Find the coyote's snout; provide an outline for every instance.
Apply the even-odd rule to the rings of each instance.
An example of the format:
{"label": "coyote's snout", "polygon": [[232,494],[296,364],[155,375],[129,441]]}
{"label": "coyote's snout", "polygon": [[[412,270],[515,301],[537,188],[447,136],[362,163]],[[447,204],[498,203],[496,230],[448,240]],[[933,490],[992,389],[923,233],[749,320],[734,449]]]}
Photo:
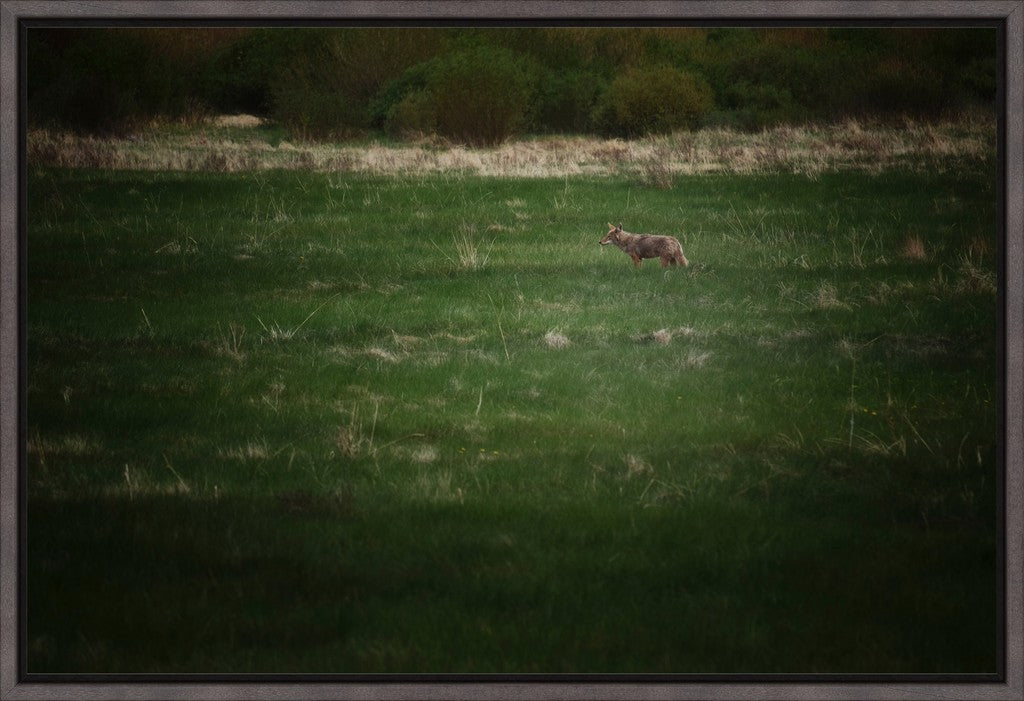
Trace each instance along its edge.
{"label": "coyote's snout", "polygon": [[622,230],[621,225],[615,226],[609,223],[609,232],[598,242],[602,245],[614,244],[630,256],[638,268],[642,265],[643,259],[650,258],[660,258],[661,266],[677,265],[688,266],[688,261],[682,251],[681,246],[676,238],[669,236],[632,234]]}

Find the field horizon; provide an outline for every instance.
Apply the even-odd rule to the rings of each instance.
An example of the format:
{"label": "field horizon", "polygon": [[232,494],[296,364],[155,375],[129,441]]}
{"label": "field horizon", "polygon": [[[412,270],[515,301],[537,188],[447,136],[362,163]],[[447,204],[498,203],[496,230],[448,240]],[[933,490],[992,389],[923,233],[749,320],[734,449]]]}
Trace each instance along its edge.
{"label": "field horizon", "polygon": [[[543,139],[478,150],[422,145],[282,145],[272,127],[162,126],[136,140],[83,139],[47,132],[29,133],[27,314],[28,664],[29,673],[516,673],[987,674],[998,668],[999,290],[1000,252],[994,124],[882,127],[850,123],[830,129],[781,128],[756,134],[683,133],[631,142]],[[622,251],[597,245],[610,220],[633,232],[677,236],[691,267],[664,270],[652,259],[637,270]]]}
{"label": "field horizon", "polygon": [[958,119],[930,121],[905,118],[898,123],[850,118],[838,123],[780,125],[748,133],[719,127],[626,139],[567,134],[522,137],[489,147],[471,147],[427,133],[401,142],[379,135],[352,142],[324,140],[292,141],[279,126],[251,115],[239,114],[205,118],[192,124],[159,119],[137,132],[122,136],[92,136],[44,128],[30,128],[27,137],[28,156],[33,165],[62,167],[219,172],[244,172],[280,169],[335,173],[344,172],[374,175],[457,175],[528,178],[620,176],[638,178],[642,184],[668,188],[674,176],[719,173],[793,172],[812,176],[827,172],[944,169],[961,162],[978,163],[993,156],[995,148],[995,121],[985,114],[967,114]]}

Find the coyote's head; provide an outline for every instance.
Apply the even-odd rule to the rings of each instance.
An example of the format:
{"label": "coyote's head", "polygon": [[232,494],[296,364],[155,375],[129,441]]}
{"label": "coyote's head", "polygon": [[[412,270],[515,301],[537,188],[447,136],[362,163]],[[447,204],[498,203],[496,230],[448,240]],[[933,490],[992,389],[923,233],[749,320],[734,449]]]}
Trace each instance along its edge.
{"label": "coyote's head", "polygon": [[622,232],[621,223],[618,227],[609,223],[609,230],[605,236],[599,241],[599,245],[607,245],[618,240],[618,235]]}

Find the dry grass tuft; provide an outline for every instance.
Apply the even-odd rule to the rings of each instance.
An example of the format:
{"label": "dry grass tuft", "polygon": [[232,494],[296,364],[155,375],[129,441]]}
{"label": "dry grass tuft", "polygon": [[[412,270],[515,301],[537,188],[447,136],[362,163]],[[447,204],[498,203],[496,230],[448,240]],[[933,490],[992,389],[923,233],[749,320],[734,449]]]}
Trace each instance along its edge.
{"label": "dry grass tuft", "polygon": [[102,490],[104,494],[121,497],[126,493],[130,500],[134,501],[135,496],[151,496],[155,495],[168,496],[173,496],[191,493],[192,489],[180,476],[167,461],[165,456],[165,465],[175,478],[170,482],[158,480],[146,470],[126,463],[123,470],[123,483],[111,485]]}
{"label": "dry grass tuft", "polygon": [[693,337],[699,335],[701,332],[697,329],[693,327],[687,326],[683,326],[675,329],[674,334],[681,336],[688,337]]}
{"label": "dry grass tuft", "polygon": [[905,238],[901,254],[905,259],[917,261],[922,261],[927,258],[927,254],[924,242],[920,235],[909,235]]}
{"label": "dry grass tuft", "polygon": [[103,448],[102,444],[97,440],[77,434],[68,434],[55,438],[46,438],[34,431],[28,438],[26,445],[26,451],[28,455],[37,457],[44,461],[47,455],[57,455],[80,456],[101,453]]}
{"label": "dry grass tuft", "polygon": [[867,294],[865,298],[870,303],[879,305],[889,303],[890,301],[903,298],[913,293],[914,289],[914,283],[906,280],[889,282],[883,281],[874,283]]}
{"label": "dry grass tuft", "polygon": [[392,337],[396,345],[404,349],[407,349],[418,345],[424,340],[418,336],[398,334],[397,332],[392,331]]}
{"label": "dry grass tuft", "polygon": [[219,449],[217,452],[218,458],[236,460],[243,462],[258,461],[262,461],[271,457],[271,452],[264,438],[247,442],[245,445],[224,449]]}
{"label": "dry grass tuft", "polygon": [[431,502],[442,503],[464,503],[464,493],[460,486],[453,489],[453,473],[449,470],[441,470],[436,472],[425,471],[419,475],[412,485],[416,495]]}
{"label": "dry grass tuft", "polygon": [[571,343],[568,337],[557,331],[552,330],[546,333],[544,337],[544,342],[549,348],[556,349],[563,349],[569,347]]}
{"label": "dry grass tuft", "polygon": [[667,329],[661,329],[649,333],[641,335],[635,338],[639,342],[643,343],[654,342],[663,345],[668,345],[672,339],[672,332]]}
{"label": "dry grass tuft", "polygon": [[351,427],[339,426],[335,440],[335,444],[338,449],[340,455],[349,458],[354,457],[359,454],[363,443],[361,435]]}
{"label": "dry grass tuft", "polygon": [[349,419],[347,423],[338,426],[334,442],[340,456],[347,458],[354,458],[364,453],[374,455],[376,451],[374,447],[374,439],[380,409],[379,398],[374,397],[374,409],[368,430],[358,408],[354,406],[349,412]]}
{"label": "dry grass tuft", "polygon": [[437,449],[432,446],[427,445],[418,447],[414,450],[411,456],[411,460],[416,463],[427,464],[435,462],[439,456]]}
{"label": "dry grass tuft", "polygon": [[377,347],[372,347],[366,350],[366,355],[388,363],[397,363],[401,361],[402,356],[385,349]]}
{"label": "dry grass tuft", "polygon": [[839,300],[837,290],[835,286],[828,282],[823,282],[811,296],[811,304],[814,308],[821,309],[850,309],[848,305]]}
{"label": "dry grass tuft", "polygon": [[630,480],[636,477],[646,477],[653,476],[654,472],[654,468],[649,463],[639,456],[632,454],[625,455],[626,471],[625,479]]}
{"label": "dry grass tuft", "polygon": [[465,231],[453,238],[451,250],[453,254],[449,254],[448,250],[431,241],[432,245],[453,265],[464,270],[475,270],[482,269],[487,263],[493,243],[484,251],[482,251],[473,236],[471,231]]}
{"label": "dry grass tuft", "polygon": [[981,259],[992,253],[992,245],[988,239],[977,235],[973,235],[968,244],[968,256]]}
{"label": "dry grass tuft", "polygon": [[259,117],[248,114],[238,114],[236,115],[220,115],[213,119],[213,124],[219,127],[250,128],[254,128],[262,125],[265,121]]}
{"label": "dry grass tuft", "polygon": [[690,349],[682,360],[681,367],[688,369],[698,369],[705,366],[712,356],[712,352],[696,349]]}
{"label": "dry grass tuft", "polygon": [[673,188],[674,184],[673,175],[673,155],[663,143],[653,149],[651,153],[639,162],[640,178],[641,184],[651,188],[668,190]]}
{"label": "dry grass tuft", "polygon": [[245,360],[246,355],[243,349],[243,343],[246,332],[246,328],[231,322],[226,330],[218,325],[218,336],[213,342],[212,347],[215,354],[229,358],[237,362],[241,362]]}
{"label": "dry grass tuft", "polygon": [[958,293],[981,294],[995,294],[997,290],[995,271],[983,266],[980,256],[973,256],[969,252],[959,256],[959,276],[955,288]]}

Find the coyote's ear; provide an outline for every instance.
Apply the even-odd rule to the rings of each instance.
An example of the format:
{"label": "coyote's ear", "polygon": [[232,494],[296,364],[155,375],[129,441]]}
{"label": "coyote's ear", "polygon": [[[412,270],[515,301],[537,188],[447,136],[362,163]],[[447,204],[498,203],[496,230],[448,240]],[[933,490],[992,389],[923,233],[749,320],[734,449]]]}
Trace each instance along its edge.
{"label": "coyote's ear", "polygon": [[615,226],[613,224],[609,223],[608,224],[610,230],[614,230],[615,228]]}
{"label": "coyote's ear", "polygon": [[618,230],[622,230],[622,224],[620,223],[617,228]]}

